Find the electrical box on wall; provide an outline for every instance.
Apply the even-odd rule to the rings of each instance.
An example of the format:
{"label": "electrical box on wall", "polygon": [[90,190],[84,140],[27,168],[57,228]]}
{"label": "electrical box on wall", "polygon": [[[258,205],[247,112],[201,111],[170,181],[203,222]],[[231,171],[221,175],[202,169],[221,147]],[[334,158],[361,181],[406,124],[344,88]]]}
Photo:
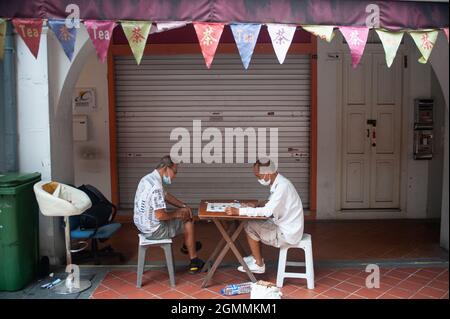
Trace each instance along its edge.
{"label": "electrical box on wall", "polygon": [[433,151],[433,109],[434,103],[433,99],[415,99],[414,112],[414,159],[419,160],[427,160],[432,159]]}
{"label": "electrical box on wall", "polygon": [[74,115],[73,118],[73,140],[76,141],[87,141],[88,139],[88,119],[87,115]]}

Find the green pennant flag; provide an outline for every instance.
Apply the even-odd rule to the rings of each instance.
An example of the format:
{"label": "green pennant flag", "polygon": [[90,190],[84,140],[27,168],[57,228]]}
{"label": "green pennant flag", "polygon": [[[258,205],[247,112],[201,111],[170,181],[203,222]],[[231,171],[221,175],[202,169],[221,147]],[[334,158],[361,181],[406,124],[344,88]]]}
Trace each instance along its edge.
{"label": "green pennant flag", "polygon": [[420,57],[418,61],[423,64],[427,62],[433,49],[437,39],[438,34],[438,30],[421,30],[419,31],[411,31],[409,32],[420,52],[422,56]]}
{"label": "green pennant flag", "polygon": [[332,42],[331,41],[334,37],[335,33],[334,32],[334,26],[327,26],[319,25],[315,26],[309,25],[302,25],[301,27],[305,30],[311,33],[319,38],[328,42]]}
{"label": "green pennant flag", "polygon": [[138,65],[140,64],[144,51],[147,40],[152,24],[150,21],[121,21],[121,24],[134,56]]}
{"label": "green pennant flag", "polygon": [[2,60],[4,56],[4,45],[6,34],[6,30],[7,24],[5,19],[0,19],[0,60]]}
{"label": "green pennant flag", "polygon": [[398,32],[390,31],[383,29],[377,29],[375,30],[379,37],[382,43],[385,53],[387,66],[390,68],[392,64],[397,52],[402,40],[404,32]]}

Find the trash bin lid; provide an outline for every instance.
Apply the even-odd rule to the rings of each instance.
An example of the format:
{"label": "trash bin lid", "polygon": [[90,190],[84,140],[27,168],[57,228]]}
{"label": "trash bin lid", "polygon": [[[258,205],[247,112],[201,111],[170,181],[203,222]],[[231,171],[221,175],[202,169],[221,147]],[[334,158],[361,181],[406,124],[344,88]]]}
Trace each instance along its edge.
{"label": "trash bin lid", "polygon": [[0,173],[0,188],[8,187],[12,187],[27,183],[36,179],[40,178],[41,174],[37,172],[31,173],[25,173],[16,172],[12,173]]}

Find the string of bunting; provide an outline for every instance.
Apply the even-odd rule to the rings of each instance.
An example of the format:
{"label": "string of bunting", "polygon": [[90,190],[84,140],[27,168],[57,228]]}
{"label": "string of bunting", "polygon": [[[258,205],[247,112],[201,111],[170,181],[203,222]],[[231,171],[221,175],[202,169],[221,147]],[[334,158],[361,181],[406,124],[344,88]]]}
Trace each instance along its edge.
{"label": "string of bunting", "polygon": [[[100,61],[105,62],[112,37],[113,31],[117,24],[121,25],[137,64],[140,64],[149,35],[185,26],[189,23],[193,24],[207,69],[211,67],[225,24],[221,23],[176,21],[168,22],[128,21],[90,20],[83,20],[84,24]],[[420,53],[419,63],[427,63],[438,37],[440,29],[394,31],[379,28],[375,30],[384,48],[387,66],[391,67],[405,32],[411,36]],[[331,42],[338,28],[348,45],[352,61],[352,65],[355,69],[361,61],[367,41],[370,29],[366,27],[348,26],[301,25],[300,27],[323,40]],[[248,70],[262,24],[248,23],[230,23],[230,27],[244,67]],[[12,24],[34,57],[37,59],[39,51],[40,38],[44,21],[43,19],[29,19],[13,18]],[[297,28],[297,25],[271,23],[266,25],[277,58],[280,64],[283,64]],[[77,35],[76,27],[68,28],[64,19],[47,19],[48,25],[55,35],[69,60],[72,61]],[[0,18],[0,60],[4,54],[4,44],[6,33],[6,19]],[[441,29],[449,42],[449,27]]]}

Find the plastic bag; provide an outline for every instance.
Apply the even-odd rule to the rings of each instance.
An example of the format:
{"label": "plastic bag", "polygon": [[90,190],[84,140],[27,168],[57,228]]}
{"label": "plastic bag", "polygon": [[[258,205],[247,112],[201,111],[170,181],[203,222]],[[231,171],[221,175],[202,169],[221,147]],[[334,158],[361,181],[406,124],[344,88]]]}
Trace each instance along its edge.
{"label": "plastic bag", "polygon": [[282,294],[279,288],[275,285],[269,282],[261,281],[259,281],[255,283],[252,283],[251,287],[252,287],[250,295],[250,299],[281,299],[282,295]]}

